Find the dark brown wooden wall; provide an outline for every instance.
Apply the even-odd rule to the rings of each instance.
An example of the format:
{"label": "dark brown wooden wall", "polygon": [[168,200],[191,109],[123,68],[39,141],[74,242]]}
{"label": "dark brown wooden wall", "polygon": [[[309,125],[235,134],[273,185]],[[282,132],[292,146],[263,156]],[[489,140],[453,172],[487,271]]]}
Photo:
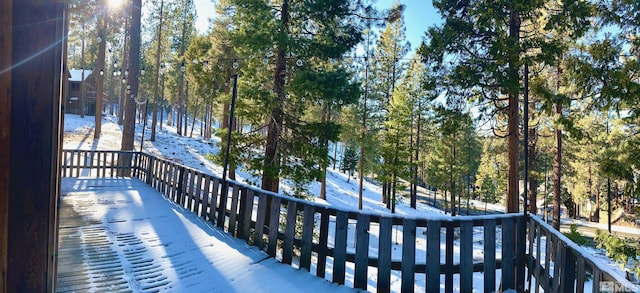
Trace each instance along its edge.
{"label": "dark brown wooden wall", "polygon": [[12,20],[11,9],[12,5],[11,1],[0,1],[0,292],[6,292],[6,286],[7,263],[8,209],[9,155],[10,131],[9,125],[10,123],[10,93],[9,91],[11,79],[10,72],[6,70],[10,67],[11,49],[11,31],[10,29]]}
{"label": "dark brown wooden wall", "polygon": [[63,11],[64,5],[62,0],[1,0],[0,7],[0,133],[0,267],[3,275],[0,284],[0,292],[49,292],[54,290],[55,279],[56,215],[59,184],[59,153],[61,89],[60,81],[63,46]]}

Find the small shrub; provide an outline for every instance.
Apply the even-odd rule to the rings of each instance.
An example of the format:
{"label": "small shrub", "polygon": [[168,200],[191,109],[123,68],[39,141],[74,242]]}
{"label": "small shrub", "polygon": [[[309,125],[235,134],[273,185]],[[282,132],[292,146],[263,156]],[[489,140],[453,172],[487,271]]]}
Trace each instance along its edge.
{"label": "small shrub", "polygon": [[581,233],[577,231],[577,225],[575,224],[571,224],[570,227],[570,231],[568,232],[562,233],[568,238],[575,243],[581,246],[586,246],[591,244],[591,243],[588,238],[587,238],[580,234]]}
{"label": "small shrub", "polygon": [[640,256],[640,246],[638,246],[638,240],[631,240],[624,238],[618,237],[609,233],[603,232],[596,230],[596,235],[595,239],[598,248],[605,249],[608,257],[617,263],[623,268],[631,269],[636,274],[640,273],[640,264],[637,258]]}

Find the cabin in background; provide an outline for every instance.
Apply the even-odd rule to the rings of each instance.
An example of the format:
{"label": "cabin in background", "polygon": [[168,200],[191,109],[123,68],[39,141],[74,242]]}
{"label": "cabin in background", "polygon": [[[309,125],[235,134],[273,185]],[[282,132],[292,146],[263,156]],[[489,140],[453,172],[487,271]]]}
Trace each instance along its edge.
{"label": "cabin in background", "polygon": [[[84,69],[69,69],[69,77],[67,81],[68,86],[67,94],[65,98],[65,113],[77,114],[81,114],[82,104],[81,106],[82,86],[84,82],[84,115],[89,115],[94,116],[96,112],[96,80],[95,75],[92,70]],[[103,105],[107,105],[109,101],[108,95],[102,92]],[[84,81],[83,78],[83,70],[84,72]]]}

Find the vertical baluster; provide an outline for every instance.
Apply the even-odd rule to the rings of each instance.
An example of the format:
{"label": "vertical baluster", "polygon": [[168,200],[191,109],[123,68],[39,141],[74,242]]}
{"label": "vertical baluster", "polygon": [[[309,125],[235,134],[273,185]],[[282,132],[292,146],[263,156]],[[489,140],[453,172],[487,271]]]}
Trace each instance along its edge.
{"label": "vertical baluster", "polygon": [[238,210],[239,198],[239,191],[240,191],[239,187],[235,183],[232,188],[232,193],[231,204],[230,209],[229,224],[228,232],[232,234],[232,235],[236,235],[237,219]]}
{"label": "vertical baluster", "polygon": [[426,292],[440,292],[440,245],[441,225],[440,221],[430,221],[427,225],[427,242],[426,265]]}
{"label": "vertical baluster", "polygon": [[241,198],[242,202],[240,211],[241,213],[240,221],[239,238],[249,241],[250,228],[252,221],[254,197],[254,191],[247,188],[243,187],[241,191]]}
{"label": "vertical baluster", "polygon": [[210,199],[210,190],[211,180],[209,175],[203,175],[204,179],[203,177],[204,182],[202,188],[202,193],[200,206],[200,210],[198,211],[198,215],[204,219],[206,221],[210,220],[209,219],[208,214],[208,210]]}
{"label": "vertical baluster", "polygon": [[454,228],[452,222],[445,222],[445,232],[446,230],[445,239],[445,244],[446,242],[445,249],[445,292],[449,293],[453,291],[453,259],[454,259],[453,255],[454,251],[453,252],[454,244]]}
{"label": "vertical baluster", "polygon": [[356,228],[355,262],[354,281],[354,287],[366,290],[367,288],[368,279],[367,275],[368,269],[369,237],[370,216],[365,214],[358,214]]}
{"label": "vertical baluster", "polygon": [[300,258],[300,268],[310,271],[311,259],[313,235],[314,230],[315,210],[314,206],[305,203],[303,214],[303,221],[302,244]]}
{"label": "vertical baluster", "polygon": [[404,219],[403,224],[402,253],[401,276],[401,292],[414,292],[415,274],[415,259],[416,223],[414,219]]}
{"label": "vertical baluster", "polygon": [[263,237],[264,229],[266,214],[268,206],[267,197],[264,193],[260,193],[258,199],[258,211],[256,221],[256,228],[254,234],[253,241],[256,246],[261,250],[263,249]]}
{"label": "vertical baluster", "polygon": [[502,287],[504,290],[511,289],[515,289],[514,261],[515,241],[515,224],[512,218],[504,218],[502,221],[502,239],[503,243],[502,252]]}
{"label": "vertical baluster", "polygon": [[215,225],[217,220],[216,212],[218,208],[218,190],[220,187],[220,183],[218,179],[214,178],[210,181],[212,181],[212,189],[210,193],[210,197],[209,218],[210,222],[211,220],[212,225]]}
{"label": "vertical baluster", "polygon": [[[585,277],[586,273],[585,268],[585,261],[583,257],[579,256],[577,259],[577,267],[576,274],[577,278],[576,283],[576,293],[584,293]],[[593,284],[597,286],[599,284]]]}
{"label": "vertical baluster", "polygon": [[323,208],[320,212],[321,213],[320,226],[318,245],[318,259],[316,275],[321,278],[324,278],[326,274],[326,268],[328,239],[329,221],[329,214],[327,209]]}
{"label": "vertical baluster", "polygon": [[473,224],[471,220],[466,220],[461,221],[460,250],[460,287],[461,292],[471,292],[473,288],[472,278],[473,276]]}
{"label": "vertical baluster", "polygon": [[483,221],[484,225],[484,262],[483,266],[484,272],[484,292],[491,292],[496,291],[496,280],[495,276],[496,272],[496,219],[486,219]]}
{"label": "vertical baluster", "polygon": [[280,209],[280,198],[276,197],[272,197],[271,201],[269,221],[269,231],[267,252],[270,256],[275,257],[276,253],[278,234],[279,225]]}
{"label": "vertical baluster", "polygon": [[297,214],[297,203],[290,201],[287,204],[287,213],[286,220],[284,237],[283,250],[282,262],[286,264],[291,264],[292,259],[293,255],[293,243],[295,231],[296,222]]}
{"label": "vertical baluster", "polygon": [[392,233],[393,225],[392,218],[386,217],[380,217],[379,238],[378,268],[378,282],[377,286],[378,292],[389,292],[390,290],[391,259],[392,241]]}
{"label": "vertical baluster", "polygon": [[344,284],[345,280],[345,265],[346,259],[347,237],[347,229],[348,221],[347,212],[341,211],[336,211],[336,226],[335,233],[334,252],[333,275],[333,282],[340,284]]}
{"label": "vertical baluster", "polygon": [[221,183],[220,190],[220,194],[218,211],[217,220],[217,226],[220,228],[224,228],[226,217],[226,212],[228,197],[228,183],[224,181]]}

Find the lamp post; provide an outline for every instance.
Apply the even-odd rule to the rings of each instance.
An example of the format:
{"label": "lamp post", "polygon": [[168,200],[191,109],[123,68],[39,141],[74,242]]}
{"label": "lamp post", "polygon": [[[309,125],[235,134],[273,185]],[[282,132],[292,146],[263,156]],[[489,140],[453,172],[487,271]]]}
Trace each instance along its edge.
{"label": "lamp post", "polygon": [[523,193],[523,214],[527,216],[528,202],[528,188],[529,160],[529,150],[528,146],[529,142],[528,128],[529,112],[529,101],[528,96],[529,92],[528,83],[529,74],[528,63],[525,63],[524,66],[524,101],[523,110],[524,118],[523,133],[524,145],[523,143],[524,151],[524,164]]}
{"label": "lamp post", "polygon": [[232,97],[231,101],[228,127],[226,145],[225,156],[223,168],[222,180],[226,185],[226,179],[228,168],[228,164],[230,152],[230,147],[232,132],[232,125],[234,117],[235,107],[235,103],[237,96],[237,79],[238,75],[236,72],[233,76],[233,82]]}
{"label": "lamp post", "polygon": [[[225,155],[223,167],[222,182],[222,186],[220,192],[220,206],[226,206],[228,185],[226,178],[227,176],[229,156],[230,154],[230,147],[232,131],[232,124],[234,117],[235,107],[235,103],[237,95],[237,79],[238,75],[237,72],[233,76],[233,80],[232,99],[230,108],[229,121],[227,135]],[[223,227],[225,214],[224,212],[218,213],[217,221],[218,227]],[[235,60],[233,65],[234,69],[238,68],[237,62]]]}
{"label": "lamp post", "polygon": [[140,153],[142,153],[143,146],[144,142],[144,138],[146,125],[147,119],[147,113],[149,98],[147,97],[145,102],[144,105],[145,105],[143,121],[143,125],[141,138],[140,149]]}
{"label": "lamp post", "polygon": [[[141,138],[140,148],[140,152],[141,154],[143,148],[145,131],[147,119],[147,111],[148,107],[149,97],[145,97],[144,102],[139,101],[135,101],[140,104],[144,104],[144,114],[142,118],[143,120],[143,124]],[[145,70],[143,66],[141,69],[140,75],[144,76],[145,72]]]}

